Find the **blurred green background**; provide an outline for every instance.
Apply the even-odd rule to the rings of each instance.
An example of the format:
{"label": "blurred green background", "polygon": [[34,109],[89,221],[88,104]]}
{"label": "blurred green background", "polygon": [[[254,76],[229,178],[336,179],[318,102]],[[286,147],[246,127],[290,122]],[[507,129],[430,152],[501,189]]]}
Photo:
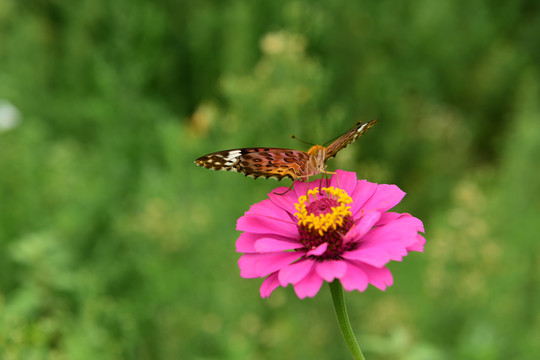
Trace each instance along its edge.
{"label": "blurred green background", "polygon": [[376,1],[272,1],[0,0],[0,359],[346,359],[350,357],[338,329],[326,285],[314,299],[298,300],[291,288],[280,288],[268,299],[259,298],[260,279],[240,279],[235,248],[235,220],[279,184],[273,180],[252,180],[233,173],[213,172],[195,166],[192,160],[208,152],[237,147],[262,146],[308,148],[288,137],[291,133],[314,143],[323,143],[359,122],[379,118],[378,124],[329,163],[329,169],[347,169],[370,181],[397,184],[408,194],[396,210],[420,217],[425,222],[427,243],[424,254],[413,253],[402,263],[390,264],[396,283],[384,293],[370,286],[365,293],[348,293],[349,314],[368,359],[537,359],[540,353],[540,77],[540,3],[534,0]]}

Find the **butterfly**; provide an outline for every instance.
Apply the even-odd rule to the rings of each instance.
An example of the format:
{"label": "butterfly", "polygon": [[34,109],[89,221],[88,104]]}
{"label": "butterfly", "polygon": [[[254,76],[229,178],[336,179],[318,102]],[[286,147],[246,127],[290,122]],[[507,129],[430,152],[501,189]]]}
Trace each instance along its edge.
{"label": "butterfly", "polygon": [[208,169],[238,172],[255,179],[261,177],[279,180],[287,177],[293,180],[300,180],[305,181],[310,177],[326,171],[326,161],[334,156],[341,150],[353,142],[361,135],[374,125],[379,120],[373,120],[366,123],[359,122],[352,128],[334,141],[327,147],[320,145],[314,145],[307,152],[282,148],[243,148],[219,151],[205,155],[195,160],[195,164]]}

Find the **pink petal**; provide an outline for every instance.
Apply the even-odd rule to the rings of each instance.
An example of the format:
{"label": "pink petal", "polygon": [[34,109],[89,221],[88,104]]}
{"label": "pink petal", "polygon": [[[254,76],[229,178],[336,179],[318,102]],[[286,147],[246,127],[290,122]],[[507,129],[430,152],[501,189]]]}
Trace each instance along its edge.
{"label": "pink petal", "polygon": [[407,247],[408,252],[409,251],[412,251],[423,252],[426,241],[424,237],[423,236],[418,234],[417,237],[417,241],[416,243],[412,245]]}
{"label": "pink petal", "polygon": [[279,240],[274,238],[264,237],[259,239],[255,242],[254,247],[257,252],[274,252],[290,250],[302,248],[303,246],[302,244],[296,241],[287,239],[288,240]]}
{"label": "pink petal", "polygon": [[391,222],[398,219],[398,218],[402,216],[402,214],[394,212],[384,212],[379,220],[375,225],[376,226],[381,226]]}
{"label": "pink petal", "polygon": [[293,262],[305,254],[302,252],[299,251],[295,252],[283,252],[275,253],[253,254],[243,254],[238,261],[241,272],[241,277],[246,278],[253,278],[266,276],[271,273],[277,271]]}
{"label": "pink petal", "polygon": [[393,283],[393,278],[391,273],[386,267],[378,268],[374,267],[364,264],[357,264],[357,266],[361,268],[368,278],[369,283],[383,291],[385,290],[387,286],[391,286]]}
{"label": "pink petal", "polygon": [[362,247],[380,246],[382,244],[392,243],[392,246],[406,247],[414,244],[418,241],[417,236],[418,223],[416,218],[410,217],[400,217],[399,219],[385,225],[371,229],[371,230],[362,237]]}
{"label": "pink petal", "polygon": [[351,214],[356,218],[359,216],[355,216],[359,210],[361,210],[368,199],[370,199],[376,191],[378,186],[376,183],[372,183],[365,180],[358,181],[355,189],[352,194],[349,194],[353,200],[353,202],[351,205]]}
{"label": "pink petal", "polygon": [[261,234],[247,233],[242,233],[237,240],[235,246],[236,244],[236,251],[242,253],[255,253],[256,251],[254,245],[256,240],[260,239],[262,236]]}
{"label": "pink petal", "polygon": [[302,280],[311,270],[315,262],[314,260],[310,259],[305,259],[307,260],[297,262],[289,265],[283,268],[279,271],[278,276],[279,281],[282,286],[287,286],[287,284],[295,284]]}
{"label": "pink petal", "polygon": [[314,189],[315,188],[319,186],[320,182],[320,180],[316,180],[314,181],[309,183],[303,182],[298,181],[294,183],[294,190],[296,194],[296,198],[307,195],[308,190]]}
{"label": "pink petal", "polygon": [[407,256],[408,252],[406,248],[406,247],[397,246],[393,246],[389,244],[384,246],[386,247],[385,248],[389,257],[390,257],[390,260],[397,261],[402,261],[403,257]]}
{"label": "pink petal", "polygon": [[[297,239],[281,236],[273,234],[260,234],[248,232],[242,232],[236,242],[236,251],[242,253],[256,253],[262,250],[257,249],[256,246],[257,241],[264,239],[269,239],[274,240],[280,242],[286,242],[295,244],[298,243]],[[277,249],[272,251],[278,251]]]}
{"label": "pink petal", "polygon": [[306,276],[301,281],[294,285],[295,292],[300,299],[307,297],[311,297],[315,296],[321,287],[323,282],[323,280],[314,270]]}
{"label": "pink petal", "polygon": [[406,224],[409,226],[413,226],[416,230],[420,232],[424,232],[424,229],[423,222],[419,219],[407,213],[403,213],[396,221],[398,221],[402,224]]}
{"label": "pink petal", "polygon": [[301,196],[306,195],[309,188],[309,183],[299,181],[295,181],[294,183],[293,190],[296,198],[298,198]]}
{"label": "pink petal", "polygon": [[282,186],[281,186],[274,189],[269,193],[271,194],[278,195],[284,193],[288,193],[288,191],[290,187]]}
{"label": "pink petal", "polygon": [[385,254],[388,260],[401,261],[403,257],[408,254],[406,245],[397,241],[388,241],[388,242],[361,244],[360,248],[359,248],[354,251],[363,250],[374,250],[379,251],[384,254]]}
{"label": "pink petal", "polygon": [[403,257],[407,255],[408,253],[405,247],[399,244],[385,243],[386,244],[373,245],[355,250],[356,253],[351,252],[348,256],[349,259],[354,259],[376,267],[381,267],[391,260],[396,261],[402,261]]}
{"label": "pink petal", "polygon": [[345,190],[347,194],[351,195],[355,189],[357,185],[357,177],[355,172],[349,172],[341,170],[336,170],[337,174],[332,177],[331,182],[331,186]]}
{"label": "pink petal", "polygon": [[316,271],[318,275],[326,281],[330,282],[334,280],[334,278],[341,278],[345,273],[347,266],[344,261],[336,260],[326,260],[328,261],[316,262]]}
{"label": "pink petal", "polygon": [[309,251],[308,251],[306,255],[309,256],[319,256],[325,253],[327,249],[328,245],[326,242],[324,243]]}
{"label": "pink petal", "polygon": [[297,238],[298,234],[297,225],[289,220],[290,221],[282,221],[278,219],[266,216],[246,214],[238,219],[236,229],[239,231],[243,231],[262,234],[275,234],[285,236],[291,238]]}
{"label": "pink petal", "polygon": [[345,242],[353,241],[357,241],[363,237],[375,224],[379,219],[381,217],[381,213],[377,211],[371,211],[363,215],[351,228],[343,238]]}
{"label": "pink petal", "polygon": [[[287,191],[287,188],[278,188],[269,193],[269,197],[273,204],[287,212],[291,215],[298,211],[294,208],[294,204],[298,201],[298,198],[293,190]],[[282,191],[276,191],[279,189],[286,189]],[[285,193],[283,192],[288,191]]]}
{"label": "pink petal", "polygon": [[347,252],[343,253],[342,255],[343,259],[354,260],[376,267],[382,267],[388,263],[391,260],[387,253],[384,249],[375,247],[371,248],[362,248]]}
{"label": "pink petal", "polygon": [[346,270],[344,274],[339,278],[343,286],[346,291],[359,290],[357,291],[363,292],[367,288],[368,284],[368,278],[361,268],[349,262],[346,265]]}
{"label": "pink petal", "polygon": [[290,220],[290,217],[282,209],[277,206],[269,199],[266,199],[254,204],[250,208],[246,213],[246,215],[257,215],[268,216],[280,219]]}
{"label": "pink petal", "polygon": [[261,201],[253,204],[249,208],[248,212],[253,212],[251,213],[257,214],[257,213],[261,214],[265,213],[269,209],[275,208],[274,204],[268,199],[265,199]]}
{"label": "pink petal", "polygon": [[[402,200],[406,193],[401,190],[395,185],[380,184],[378,185],[375,193],[369,198],[361,209],[366,212],[370,210],[377,210],[381,212],[384,212],[392,208],[396,205]],[[356,213],[352,215],[356,217]]]}
{"label": "pink petal", "polygon": [[264,280],[260,288],[260,294],[262,298],[266,298],[269,297],[272,292],[280,285],[278,279],[277,273],[272,273]]}

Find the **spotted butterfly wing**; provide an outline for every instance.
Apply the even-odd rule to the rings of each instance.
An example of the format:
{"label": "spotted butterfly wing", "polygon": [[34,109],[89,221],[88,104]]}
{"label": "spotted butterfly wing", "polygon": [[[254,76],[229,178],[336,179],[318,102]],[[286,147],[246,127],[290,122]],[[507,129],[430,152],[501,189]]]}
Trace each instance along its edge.
{"label": "spotted butterfly wing", "polygon": [[352,128],[333,142],[327,147],[319,145],[314,145],[306,152],[298,150],[279,148],[245,148],[226,150],[208,154],[199,158],[194,162],[199,166],[214,170],[235,171],[256,179],[260,177],[269,178],[280,180],[287,177],[293,180],[306,180],[310,177],[326,171],[325,162],[354,141],[378,121],[374,120],[366,123],[359,122]]}
{"label": "spotted butterfly wing", "polygon": [[342,149],[346,147],[357,139],[361,135],[374,125],[378,121],[377,119],[365,123],[359,122],[352,128],[344,134],[338,138],[327,147],[326,152],[325,161],[333,157]]}
{"label": "spotted butterfly wing", "polygon": [[198,165],[209,169],[239,172],[247,176],[255,179],[260,177],[269,178],[280,180],[286,177],[295,180],[302,175],[302,170],[309,158],[306,152],[296,150],[279,148],[241,148],[239,149],[225,150],[209,154],[199,158],[194,162]]}

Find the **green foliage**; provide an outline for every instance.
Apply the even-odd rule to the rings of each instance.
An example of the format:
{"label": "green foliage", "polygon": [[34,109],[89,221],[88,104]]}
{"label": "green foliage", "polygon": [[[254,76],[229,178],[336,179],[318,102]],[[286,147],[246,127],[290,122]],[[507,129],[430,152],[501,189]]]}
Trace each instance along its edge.
{"label": "green foliage", "polygon": [[192,160],[205,153],[228,148],[254,146],[306,148],[290,139],[289,134],[320,144],[343,132],[359,120],[381,119],[373,129],[329,163],[329,167],[350,170],[374,182],[396,183],[409,194],[397,210],[416,215],[426,222],[426,253],[410,255],[404,263],[391,264],[396,283],[384,293],[371,287],[364,293],[347,293],[352,322],[366,356],[371,359],[535,359],[540,351],[539,285],[540,177],[537,164],[540,153],[540,62],[538,4],[532,1],[373,2],[337,1],[118,1],[84,0],[75,2],[0,0],[0,359],[343,359],[349,356],[338,329],[325,287],[316,298],[299,301],[290,288],[277,290],[270,299],[259,299],[260,280],[240,279],[234,245],[236,219],[277,185],[273,180],[251,180],[232,173],[213,173],[196,167]]}

